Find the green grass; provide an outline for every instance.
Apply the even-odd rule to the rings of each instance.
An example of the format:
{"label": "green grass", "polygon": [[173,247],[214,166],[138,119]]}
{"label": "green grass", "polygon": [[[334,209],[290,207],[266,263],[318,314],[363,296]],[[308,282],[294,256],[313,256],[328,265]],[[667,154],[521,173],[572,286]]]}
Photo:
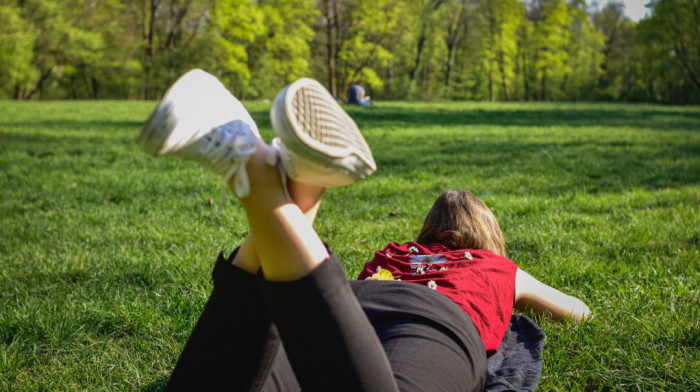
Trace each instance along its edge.
{"label": "green grass", "polygon": [[[344,260],[350,277],[386,242],[411,240],[437,194],[447,188],[469,188],[490,206],[502,225],[512,260],[544,282],[585,300],[597,317],[579,326],[538,320],[548,336],[541,390],[645,390],[690,391],[700,387],[700,108],[645,105],[599,104],[379,103],[373,108],[349,108],[372,146],[380,170],[365,182],[328,191],[316,228]],[[221,180],[192,164],[171,159],[153,159],[141,153],[132,141],[154,102],[0,102],[0,390],[160,390],[211,290],[210,271],[218,251],[230,252],[247,232],[243,213],[231,196],[220,213],[215,209],[222,189]],[[265,103],[246,103],[269,142],[272,134]]]}

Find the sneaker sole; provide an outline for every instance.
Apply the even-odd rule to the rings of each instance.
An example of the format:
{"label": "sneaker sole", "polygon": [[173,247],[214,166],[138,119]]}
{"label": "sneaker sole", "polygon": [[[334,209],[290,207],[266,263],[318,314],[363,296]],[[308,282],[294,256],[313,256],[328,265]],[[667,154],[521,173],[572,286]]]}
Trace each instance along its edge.
{"label": "sneaker sole", "polygon": [[[328,91],[318,81],[304,78],[288,86],[278,94],[271,111],[271,120],[276,133],[283,143],[293,154],[323,166],[337,169],[351,178],[326,179],[320,181],[319,185],[344,185],[364,179],[376,170],[376,164],[370,149],[355,122],[342,108]],[[293,172],[289,176],[294,178]]]}

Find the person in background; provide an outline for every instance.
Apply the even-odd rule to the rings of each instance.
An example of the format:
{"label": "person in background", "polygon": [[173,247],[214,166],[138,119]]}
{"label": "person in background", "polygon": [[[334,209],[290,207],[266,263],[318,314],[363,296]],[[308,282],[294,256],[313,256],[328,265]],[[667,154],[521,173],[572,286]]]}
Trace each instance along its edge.
{"label": "person in background", "polygon": [[348,91],[348,97],[347,104],[355,104],[363,106],[370,106],[370,97],[365,96],[365,91],[363,83],[364,82],[358,81],[351,85]]}

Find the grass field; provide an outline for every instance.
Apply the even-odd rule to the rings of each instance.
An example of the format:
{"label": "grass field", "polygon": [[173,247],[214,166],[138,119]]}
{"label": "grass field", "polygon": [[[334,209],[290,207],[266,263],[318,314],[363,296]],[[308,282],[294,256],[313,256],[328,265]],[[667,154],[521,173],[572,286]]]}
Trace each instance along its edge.
{"label": "grass field", "polygon": [[[374,108],[349,108],[372,146],[380,170],[365,182],[328,191],[316,228],[345,262],[350,278],[386,242],[412,240],[435,196],[446,188],[469,188],[490,206],[503,228],[509,255],[519,266],[544,282],[585,300],[597,318],[580,326],[537,320],[548,336],[540,391],[575,390],[685,391],[700,390],[700,107],[606,104],[378,103]],[[227,197],[223,211],[216,213],[222,181],[194,165],[170,159],[153,159],[141,153],[132,141],[154,102],[0,102],[0,391],[129,390],[161,390],[211,289],[210,271],[218,251],[230,252],[247,232],[243,214],[233,197]],[[269,142],[272,133],[268,117],[269,103],[246,103]]]}

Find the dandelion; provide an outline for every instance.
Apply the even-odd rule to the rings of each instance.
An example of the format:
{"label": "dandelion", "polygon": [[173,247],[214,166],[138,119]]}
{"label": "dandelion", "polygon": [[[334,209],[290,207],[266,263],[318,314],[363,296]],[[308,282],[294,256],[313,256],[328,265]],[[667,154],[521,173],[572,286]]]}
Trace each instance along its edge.
{"label": "dandelion", "polygon": [[434,290],[438,289],[437,288],[437,285],[435,281],[432,280],[427,283],[427,285],[428,287]]}
{"label": "dandelion", "polygon": [[469,260],[472,260],[473,258],[473,257],[470,252],[468,252],[468,251],[464,253],[464,257]]}

